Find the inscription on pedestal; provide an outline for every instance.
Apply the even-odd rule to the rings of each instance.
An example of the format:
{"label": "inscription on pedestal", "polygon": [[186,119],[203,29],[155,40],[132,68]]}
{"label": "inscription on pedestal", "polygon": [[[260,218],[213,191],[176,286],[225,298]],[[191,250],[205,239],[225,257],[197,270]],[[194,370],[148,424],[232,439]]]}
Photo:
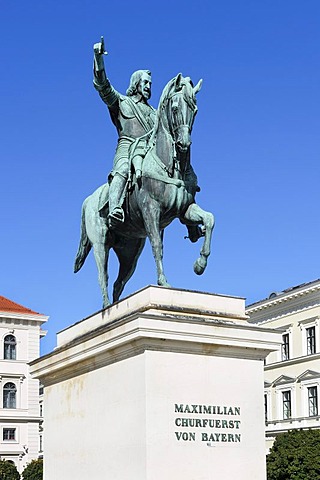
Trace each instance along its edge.
{"label": "inscription on pedestal", "polygon": [[221,442],[224,443],[241,443],[241,431],[240,433],[241,422],[240,417],[241,411],[239,406],[222,406],[199,404],[183,404],[175,403],[174,408],[175,414],[179,414],[175,418],[174,422],[177,429],[174,433],[177,441],[192,442],[199,441],[204,442],[209,446],[213,443]]}

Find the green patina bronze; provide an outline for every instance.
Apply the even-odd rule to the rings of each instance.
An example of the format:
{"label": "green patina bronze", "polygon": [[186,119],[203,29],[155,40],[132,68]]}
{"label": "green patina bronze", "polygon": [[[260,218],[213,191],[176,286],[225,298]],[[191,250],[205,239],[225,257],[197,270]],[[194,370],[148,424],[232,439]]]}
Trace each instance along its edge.
{"label": "green patina bronze", "polygon": [[108,107],[111,118],[117,130],[119,138],[112,169],[108,183],[103,185],[84,201],[82,213],[81,239],[75,263],[75,273],[81,268],[91,248],[93,248],[97,266],[104,307],[110,304],[108,295],[107,268],[108,255],[111,247],[115,252],[119,261],[119,273],[113,288],[113,302],[118,300],[126,284],[134,272],[146,238],[150,239],[157,268],[157,281],[159,285],[169,286],[163,270],[163,231],[176,217],[187,226],[190,240],[195,242],[204,235],[204,242],[199,256],[194,266],[195,273],[202,274],[206,267],[209,254],[214,221],[212,214],[201,209],[195,202],[195,196],[199,188],[190,160],[191,131],[197,110],[196,95],[201,87],[202,80],[194,87],[190,78],[179,74],[167,84],[163,91],[157,112],[148,102],[151,95],[151,72],[147,70],[138,70],[132,75],[126,96],[116,91],[106,76],[103,57],[105,53],[103,39],[94,46],[94,85],[103,101]]}
{"label": "green patina bronze", "polygon": [[122,95],[114,89],[106,75],[104,66],[103,55],[105,54],[103,36],[101,42],[94,45],[94,85],[103,101],[108,107],[111,119],[117,130],[119,137],[112,170],[109,176],[110,185],[109,194],[109,224],[111,228],[119,222],[124,222],[124,212],[122,206],[126,189],[131,181],[131,172],[134,171],[137,180],[140,180],[142,172],[142,160],[146,152],[147,144],[153,129],[156,113],[154,108],[147,103],[151,95],[151,72],[147,70],[139,70],[133,73],[126,96]]}

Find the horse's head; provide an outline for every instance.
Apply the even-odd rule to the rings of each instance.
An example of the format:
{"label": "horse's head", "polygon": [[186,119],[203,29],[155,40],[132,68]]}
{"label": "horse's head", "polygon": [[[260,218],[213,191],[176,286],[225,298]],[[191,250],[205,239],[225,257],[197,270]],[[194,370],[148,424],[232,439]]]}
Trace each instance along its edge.
{"label": "horse's head", "polygon": [[168,93],[167,111],[168,125],[171,134],[175,143],[177,150],[181,152],[186,152],[191,144],[191,133],[195,116],[197,112],[196,99],[196,95],[200,89],[203,81],[201,79],[194,88],[190,77],[184,77],[179,73],[171,82],[170,89]]}

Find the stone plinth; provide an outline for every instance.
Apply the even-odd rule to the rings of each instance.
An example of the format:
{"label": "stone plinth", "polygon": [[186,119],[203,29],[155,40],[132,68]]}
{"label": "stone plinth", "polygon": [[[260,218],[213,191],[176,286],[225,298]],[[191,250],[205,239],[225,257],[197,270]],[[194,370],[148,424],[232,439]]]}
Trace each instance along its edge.
{"label": "stone plinth", "polygon": [[50,354],[31,363],[31,373],[44,384],[45,450],[45,480],[83,480],[105,478],[116,480],[242,480],[265,480],[264,408],[263,403],[263,361],[268,353],[278,348],[282,338],[278,332],[247,324],[244,299],[227,296],[153,287],[144,289],[103,311],[81,321],[58,334],[57,348]]}

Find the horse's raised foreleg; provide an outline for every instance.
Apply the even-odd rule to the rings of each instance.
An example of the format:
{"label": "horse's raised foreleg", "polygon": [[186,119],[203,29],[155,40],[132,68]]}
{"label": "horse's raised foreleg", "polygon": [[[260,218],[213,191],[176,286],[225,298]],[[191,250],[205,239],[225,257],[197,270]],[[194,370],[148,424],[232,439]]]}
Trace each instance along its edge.
{"label": "horse's raised foreleg", "polygon": [[103,242],[96,242],[93,246],[94,255],[98,271],[98,279],[103,299],[103,308],[106,308],[110,303],[108,292],[108,273],[107,269],[108,265],[109,247],[106,247]]}
{"label": "horse's raised foreleg", "polygon": [[170,287],[170,285],[167,281],[166,277],[164,273],[163,264],[163,244],[162,233],[160,230],[160,211],[159,206],[155,205],[150,201],[148,201],[143,210],[145,229],[148,237],[150,241],[152,248],[153,255],[156,263],[157,273],[157,283],[161,286]]}
{"label": "horse's raised foreleg", "polygon": [[123,290],[126,284],[129,280],[135,271],[137,262],[140,255],[145,244],[145,238],[128,238],[122,237],[116,244],[114,250],[118,258],[119,262],[119,271],[118,276],[114,284],[113,289],[113,302],[118,301]]}
{"label": "horse's raised foreleg", "polygon": [[203,273],[207,265],[207,260],[210,254],[211,242],[212,235],[214,224],[214,218],[212,214],[201,209],[198,205],[194,203],[189,206],[182,220],[185,223],[189,223],[191,222],[196,225],[200,224],[204,225],[205,230],[204,241],[200,252],[200,256],[194,264],[194,272],[199,275]]}

